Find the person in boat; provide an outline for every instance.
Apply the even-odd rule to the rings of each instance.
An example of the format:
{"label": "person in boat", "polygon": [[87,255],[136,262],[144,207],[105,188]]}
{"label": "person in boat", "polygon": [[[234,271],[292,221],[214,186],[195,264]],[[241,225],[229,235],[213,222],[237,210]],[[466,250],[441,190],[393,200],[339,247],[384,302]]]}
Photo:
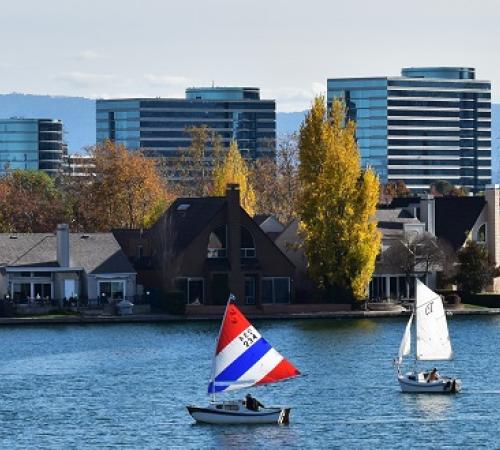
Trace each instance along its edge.
{"label": "person in boat", "polygon": [[439,379],[439,375],[437,371],[437,368],[433,368],[431,372],[429,374],[427,378],[427,382],[437,381]]}
{"label": "person in boat", "polygon": [[261,403],[255,398],[254,398],[249,394],[247,394],[245,398],[245,402],[247,409],[251,410],[252,411],[258,411],[259,407],[263,407],[265,406]]}

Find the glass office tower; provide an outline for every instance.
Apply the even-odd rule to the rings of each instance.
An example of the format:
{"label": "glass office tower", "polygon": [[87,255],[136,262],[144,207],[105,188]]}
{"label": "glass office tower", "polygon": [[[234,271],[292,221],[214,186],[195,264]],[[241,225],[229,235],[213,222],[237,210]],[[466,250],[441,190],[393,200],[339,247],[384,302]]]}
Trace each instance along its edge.
{"label": "glass office tower", "polygon": [[147,155],[175,158],[179,155],[179,150],[190,146],[191,138],[187,128],[205,125],[219,136],[223,146],[228,147],[232,140],[236,140],[241,153],[248,159],[254,159],[266,156],[275,157],[276,121],[275,100],[261,100],[259,88],[235,87],[210,87],[186,89],[186,99],[161,98],[148,98],[109,100],[96,100],[96,124],[97,142],[101,143],[108,139],[124,145],[129,149],[143,149]]}
{"label": "glass office tower", "polygon": [[63,140],[63,125],[60,120],[44,119],[11,118],[9,119],[0,119],[0,173],[5,173],[6,169],[13,170],[19,169],[26,170],[42,170],[51,175],[57,174],[61,168],[64,147]]}
{"label": "glass office tower", "polygon": [[364,166],[372,166],[378,173],[382,182],[402,180],[415,192],[422,192],[437,180],[446,180],[455,185],[466,187],[475,192],[483,190],[485,185],[491,182],[491,85],[489,81],[476,80],[474,68],[432,67],[428,68],[404,68],[400,77],[390,77],[331,79],[327,81],[328,90],[327,99],[330,105],[334,98],[345,99],[349,117],[357,122],[357,138]]}

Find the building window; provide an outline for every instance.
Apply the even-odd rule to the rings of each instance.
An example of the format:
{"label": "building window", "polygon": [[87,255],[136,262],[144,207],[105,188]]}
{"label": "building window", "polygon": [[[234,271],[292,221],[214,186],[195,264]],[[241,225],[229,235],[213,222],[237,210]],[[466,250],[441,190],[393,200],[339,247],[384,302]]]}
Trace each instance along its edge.
{"label": "building window", "polygon": [[241,242],[240,257],[243,258],[254,258],[256,255],[254,240],[252,235],[248,229],[244,227],[241,227],[240,238]]}
{"label": "building window", "polygon": [[477,232],[476,241],[479,243],[485,243],[486,241],[486,224],[482,224],[479,228]]}
{"label": "building window", "polygon": [[144,257],[144,249],[143,245],[137,245],[137,257],[140,259]]}
{"label": "building window", "polygon": [[290,303],[290,278],[286,277],[268,277],[262,279],[262,303]]}
{"label": "building window", "polygon": [[124,299],[126,294],[125,287],[125,280],[111,280],[109,281],[99,281],[99,298],[105,300],[103,299],[110,300],[108,299],[119,300]]}
{"label": "building window", "polygon": [[209,234],[209,239],[207,253],[207,258],[223,258],[227,257],[227,229],[226,225],[221,225]]}
{"label": "building window", "polygon": [[256,277],[254,276],[246,276],[245,279],[245,304],[252,304],[252,305],[256,303]]}
{"label": "building window", "polygon": [[191,278],[188,277],[184,278],[176,278],[176,285],[178,290],[184,293],[184,297],[187,304],[204,304],[204,279],[196,277]]}

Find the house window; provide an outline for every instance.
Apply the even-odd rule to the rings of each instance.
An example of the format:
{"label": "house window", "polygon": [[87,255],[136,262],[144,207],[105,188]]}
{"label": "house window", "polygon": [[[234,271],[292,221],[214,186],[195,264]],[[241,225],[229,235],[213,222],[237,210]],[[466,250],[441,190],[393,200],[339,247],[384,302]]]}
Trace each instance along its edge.
{"label": "house window", "polygon": [[480,243],[485,243],[486,241],[486,224],[482,224],[479,228],[477,232],[477,234],[476,241]]}
{"label": "house window", "polygon": [[290,278],[286,277],[268,277],[262,279],[262,303],[290,303]]}
{"label": "house window", "polygon": [[248,229],[244,227],[241,227],[240,237],[241,243],[240,258],[254,258],[256,255],[254,240],[252,235]]}
{"label": "house window", "polygon": [[125,280],[111,280],[109,281],[99,281],[99,299],[110,299],[117,300],[125,298]]}
{"label": "house window", "polygon": [[245,279],[245,304],[255,304],[256,298],[256,277],[254,276],[246,276]]}
{"label": "house window", "polygon": [[187,304],[204,304],[204,278],[177,278],[176,283],[177,289],[184,293],[184,297]]}
{"label": "house window", "polygon": [[144,249],[143,245],[137,245],[137,257],[140,259],[144,257]]}
{"label": "house window", "polygon": [[207,253],[207,258],[223,258],[227,257],[227,229],[226,225],[221,225],[209,234],[209,239]]}

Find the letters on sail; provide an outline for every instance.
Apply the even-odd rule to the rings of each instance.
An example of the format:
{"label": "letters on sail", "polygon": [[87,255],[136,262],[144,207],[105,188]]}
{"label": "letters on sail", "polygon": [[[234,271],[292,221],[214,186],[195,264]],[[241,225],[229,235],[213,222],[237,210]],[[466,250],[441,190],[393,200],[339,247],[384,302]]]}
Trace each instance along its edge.
{"label": "letters on sail", "polygon": [[441,297],[417,279],[416,288],[416,334],[417,338],[416,345],[416,358],[419,360],[448,360],[453,358],[446,317]]}
{"label": "letters on sail", "polygon": [[235,305],[230,303],[227,307],[216,348],[213,375],[208,387],[208,393],[226,392],[243,388],[258,384],[272,383],[299,375],[299,371],[269,344],[249,322]]}

